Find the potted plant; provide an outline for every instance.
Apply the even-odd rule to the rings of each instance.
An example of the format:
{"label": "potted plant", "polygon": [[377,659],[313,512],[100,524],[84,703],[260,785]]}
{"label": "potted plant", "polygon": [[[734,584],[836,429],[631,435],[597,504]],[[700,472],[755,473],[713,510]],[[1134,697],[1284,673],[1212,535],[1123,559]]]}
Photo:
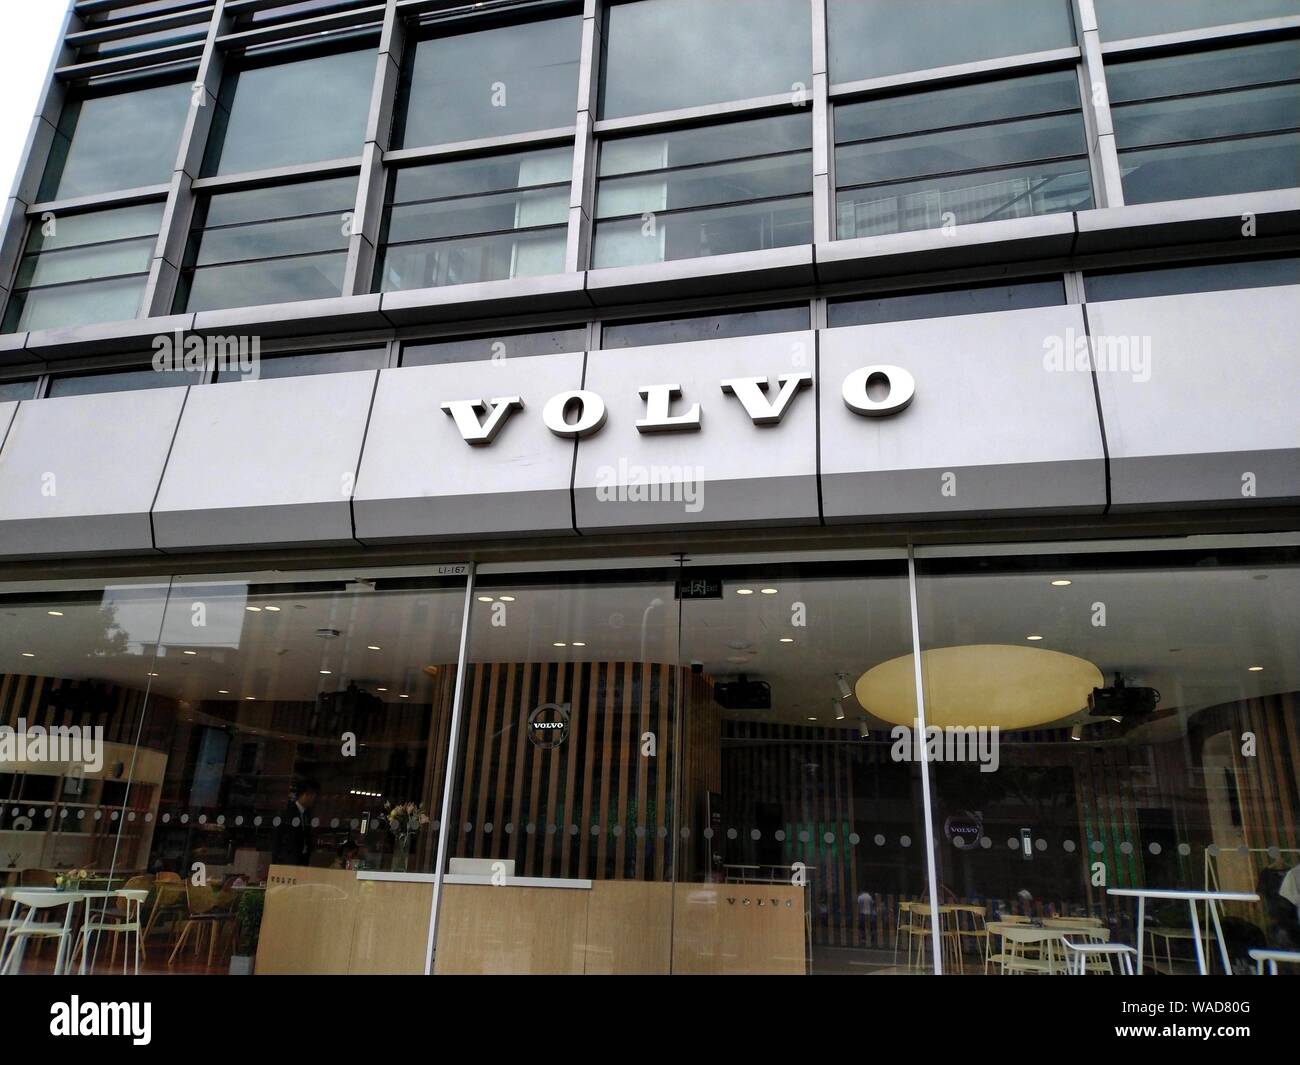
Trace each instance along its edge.
{"label": "potted plant", "polygon": [[423,807],[413,801],[394,805],[385,802],[384,809],[384,817],[394,841],[392,870],[396,872],[406,872],[409,862],[411,843],[421,827],[429,823],[429,818]]}
{"label": "potted plant", "polygon": [[257,890],[246,890],[240,893],[240,898],[236,911],[237,935],[236,951],[232,955],[229,968],[230,975],[253,975],[254,965],[265,899],[264,892]]}

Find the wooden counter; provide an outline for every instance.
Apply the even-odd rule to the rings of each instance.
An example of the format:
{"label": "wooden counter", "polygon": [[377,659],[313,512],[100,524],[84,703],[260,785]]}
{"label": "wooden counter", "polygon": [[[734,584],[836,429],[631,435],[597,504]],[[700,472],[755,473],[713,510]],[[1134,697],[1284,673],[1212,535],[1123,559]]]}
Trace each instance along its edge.
{"label": "wooden counter", "polygon": [[[804,974],[806,968],[803,889],[786,885],[677,884],[636,881],[549,881],[524,878],[501,887],[454,875],[443,883],[436,974],[618,975],[623,974]],[[258,974],[422,974],[432,887],[431,879],[272,865],[256,963]]]}

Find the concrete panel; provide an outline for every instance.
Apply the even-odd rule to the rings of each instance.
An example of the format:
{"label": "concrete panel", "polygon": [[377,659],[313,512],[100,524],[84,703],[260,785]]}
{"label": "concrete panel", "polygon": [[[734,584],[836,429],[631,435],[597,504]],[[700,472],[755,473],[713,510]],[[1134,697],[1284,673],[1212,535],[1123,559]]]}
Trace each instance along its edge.
{"label": "concrete panel", "polygon": [[[1115,509],[1145,509],[1191,505],[1240,506],[1293,502],[1300,499],[1300,361],[1297,357],[1297,338],[1300,334],[1300,285],[1176,295],[1087,305],[1110,455],[1112,504]],[[1146,372],[1133,372],[1146,359]]]}
{"label": "concrete panel", "polygon": [[[1026,513],[1100,512],[1106,502],[1104,457],[1092,378],[1085,354],[1082,369],[1059,369],[1047,360],[1055,341],[1072,345],[1084,332],[1081,310],[1074,305],[824,330],[820,334],[821,479],[824,512],[827,522]],[[869,418],[849,410],[842,396],[842,382],[853,370],[874,365],[892,365],[910,372],[915,382],[915,398],[901,413]]]}
{"label": "concrete panel", "polygon": [[[526,534],[553,535],[573,532],[570,490],[574,456],[574,442],[554,435],[544,425],[540,414],[550,396],[582,387],[583,354],[579,353],[382,370],[353,503],[357,538],[364,542],[404,541],[457,536],[469,538]],[[465,441],[452,417],[440,407],[445,401],[486,400],[517,395],[525,406],[512,412],[490,444],[472,446]]]}
{"label": "concrete panel", "polygon": [[20,404],[0,455],[0,556],[13,557],[147,551],[153,547],[149,514],[188,389],[176,387],[31,401]]}
{"label": "concrete panel", "polygon": [[350,500],[377,374],[377,370],[211,385],[194,388],[179,427],[153,513],[158,548],[177,551],[229,547],[285,545],[325,546],[352,542]]}
{"label": "concrete panel", "polygon": [[[603,429],[579,441],[574,495],[578,529],[584,531],[655,527],[730,527],[751,523],[774,525],[815,523],[819,520],[816,479],[816,402],[812,387],[795,393],[779,423],[755,425],[737,396],[723,392],[721,381],[745,377],[769,378],[768,399],[776,398],[778,374],[814,373],[814,333],[802,332],[595,352],[589,354],[585,388],[603,397],[608,417]],[[676,417],[700,404],[699,431],[639,432],[636,423],[647,416],[647,402],[637,393],[640,387],[669,383],[682,388],[669,413]]]}

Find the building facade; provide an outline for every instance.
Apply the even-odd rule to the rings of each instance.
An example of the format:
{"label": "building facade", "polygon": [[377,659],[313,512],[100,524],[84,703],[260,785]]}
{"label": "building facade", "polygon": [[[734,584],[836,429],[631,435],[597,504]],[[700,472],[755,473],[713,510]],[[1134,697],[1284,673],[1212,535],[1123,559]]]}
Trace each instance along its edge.
{"label": "building facade", "polygon": [[39,886],[74,869],[146,891],[144,968],[161,971],[349,972],[966,973],[1061,964],[1056,942],[1017,953],[998,930],[1018,920],[1071,921],[1172,971],[1197,964],[1185,905],[1167,905],[1139,932],[1130,890],[1207,888],[1259,896],[1225,904],[1209,965],[1243,967],[1250,947],[1299,950],[1300,771],[1300,4],[1293,0],[569,0],[77,0],[69,10],[0,237],[0,885]]}

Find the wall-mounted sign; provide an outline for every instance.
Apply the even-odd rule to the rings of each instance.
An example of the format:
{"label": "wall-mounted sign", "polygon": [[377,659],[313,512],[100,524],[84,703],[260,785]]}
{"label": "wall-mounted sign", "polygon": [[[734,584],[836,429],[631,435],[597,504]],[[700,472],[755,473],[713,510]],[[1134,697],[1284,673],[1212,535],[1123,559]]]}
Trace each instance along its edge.
{"label": "wall-mounted sign", "polygon": [[[847,375],[841,384],[841,396],[848,410],[865,417],[881,417],[899,413],[911,403],[915,393],[915,379],[906,369],[890,365],[874,365],[860,368]],[[768,427],[779,425],[800,394],[813,386],[811,372],[779,374],[775,382],[766,377],[745,377],[720,381],[720,392],[740,403],[755,426]],[[490,446],[515,412],[526,408],[525,400],[517,394],[486,399],[466,399],[443,402],[440,408],[453,419],[463,439],[472,446]],[[584,388],[562,392],[548,398],[542,408],[542,421],[554,435],[568,439],[585,438],[603,429],[607,419],[606,404],[599,394]],[[635,427],[642,434],[701,430],[704,413],[700,400],[673,414],[674,405],[682,406],[683,390],[678,383],[643,385],[637,391],[645,402],[645,417],[636,420]]]}
{"label": "wall-mounted sign", "polygon": [[943,828],[945,838],[950,842],[961,839],[962,845],[968,847],[977,846],[983,834],[982,827],[982,816],[978,812],[964,811],[963,813],[950,816],[945,820]]}
{"label": "wall-mounted sign", "polygon": [[569,704],[544,703],[533,710],[528,719],[528,737],[535,747],[545,750],[555,749],[563,745],[569,732],[570,716]]}
{"label": "wall-mounted sign", "polygon": [[676,586],[677,599],[682,600],[717,600],[723,597],[722,583],[720,579],[704,577],[680,578]]}

